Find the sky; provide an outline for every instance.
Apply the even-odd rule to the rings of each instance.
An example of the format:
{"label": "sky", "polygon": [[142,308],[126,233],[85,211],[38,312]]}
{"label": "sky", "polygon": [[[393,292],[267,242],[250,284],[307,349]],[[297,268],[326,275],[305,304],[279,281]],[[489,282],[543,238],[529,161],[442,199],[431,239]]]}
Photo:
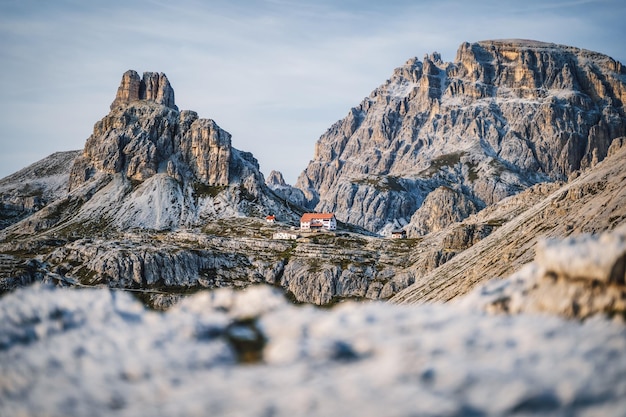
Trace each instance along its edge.
{"label": "sky", "polygon": [[201,118],[210,118],[231,134],[233,147],[254,153],[266,177],[271,170],[281,170],[291,185],[313,157],[315,142],[332,124],[346,115],[408,59],[439,51],[445,62],[453,62],[460,43],[491,39],[522,38],[569,45],[604,53],[626,64],[626,2],[622,0],[489,0],[485,1],[331,0],[302,1],[290,0],[105,0],[0,0],[0,179],[56,151],[82,149],[96,122],[107,114],[123,73],[130,69],[165,73],[174,89],[178,108],[196,111]]}

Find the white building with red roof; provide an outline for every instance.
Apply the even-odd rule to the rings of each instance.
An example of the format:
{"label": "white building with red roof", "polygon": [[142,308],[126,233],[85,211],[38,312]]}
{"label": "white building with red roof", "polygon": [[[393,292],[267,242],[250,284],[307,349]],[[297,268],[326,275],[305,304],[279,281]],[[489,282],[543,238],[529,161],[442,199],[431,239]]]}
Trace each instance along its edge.
{"label": "white building with red roof", "polygon": [[300,221],[300,228],[303,230],[336,230],[337,224],[336,219],[334,213],[304,213]]}

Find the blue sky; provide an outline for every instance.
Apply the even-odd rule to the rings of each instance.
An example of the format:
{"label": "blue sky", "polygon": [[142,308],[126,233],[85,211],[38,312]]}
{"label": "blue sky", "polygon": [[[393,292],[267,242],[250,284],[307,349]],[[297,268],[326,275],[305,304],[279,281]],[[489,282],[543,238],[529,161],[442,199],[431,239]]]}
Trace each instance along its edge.
{"label": "blue sky", "polygon": [[56,151],[82,148],[96,121],[106,116],[123,73],[127,70],[165,72],[174,88],[178,108],[196,110],[202,118],[211,118],[233,135],[233,147],[254,153],[265,175],[278,168],[292,184],[313,156],[314,143],[323,132],[390,76],[393,70],[412,57],[440,51],[444,61],[452,61],[461,42],[508,38],[526,38],[569,45],[602,52],[626,64],[626,1],[614,0],[437,1],[277,0],[88,1],[76,0],[0,0],[0,178]]}

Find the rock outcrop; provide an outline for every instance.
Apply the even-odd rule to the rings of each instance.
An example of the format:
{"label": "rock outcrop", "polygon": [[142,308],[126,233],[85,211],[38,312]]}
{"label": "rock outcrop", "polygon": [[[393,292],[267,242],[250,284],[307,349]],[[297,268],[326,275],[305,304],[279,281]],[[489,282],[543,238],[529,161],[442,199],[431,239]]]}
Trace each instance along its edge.
{"label": "rock outcrop", "polygon": [[82,155],[74,158],[69,177],[69,192],[52,202],[13,230],[17,234],[39,232],[53,227],[74,228],[88,225],[95,230],[106,228],[122,230],[137,228],[162,230],[196,226],[210,219],[243,215],[262,215],[267,212],[280,214],[283,219],[295,220],[298,216],[265,185],[258,162],[251,154],[232,147],[230,134],[219,127],[214,120],[199,118],[196,112],[187,110],[179,111],[174,102],[174,93],[166,76],[161,73],[146,72],[141,79],[135,71],[129,71],[124,74],[109,114],[95,124],[92,135],[87,139]]}
{"label": "rock outcrop", "polygon": [[486,311],[512,314],[527,313],[557,314],[568,318],[585,319],[598,314],[626,319],[626,228],[622,227],[612,232],[607,232],[597,235],[582,235],[565,239],[549,239],[538,241],[535,260],[507,279],[486,284],[462,300],[466,304],[482,306]]}
{"label": "rock outcrop", "polygon": [[270,187],[283,187],[287,185],[283,177],[282,173],[278,171],[272,170],[266,179],[266,184]]}
{"label": "rock outcrop", "polygon": [[604,417],[623,417],[626,406],[626,329],[620,324],[596,318],[582,324],[557,317],[530,315],[508,316],[487,314],[450,305],[397,306],[381,303],[346,303],[331,309],[304,308],[292,305],[273,289],[261,285],[242,291],[226,289],[196,294],[163,314],[145,309],[129,294],[103,288],[75,290],[35,286],[0,297],[0,369],[2,373],[1,416],[48,415],[72,417],[97,416],[219,415],[272,417],[357,415],[362,416],[557,416],[600,415]]}
{"label": "rock outcrop", "polygon": [[571,47],[524,40],[504,40],[461,44],[454,63],[444,63],[436,52],[422,59],[411,59],[342,120],[333,125],[317,142],[313,159],[294,185],[304,191],[309,209],[335,212],[340,220],[350,222],[374,231],[382,231],[391,224],[406,224],[423,202],[427,194],[441,186],[457,189],[482,206],[491,204],[540,182],[566,179],[570,173],[591,166],[604,158],[613,139],[626,134],[626,97],[625,68],[618,62],[602,54]]}
{"label": "rock outcrop", "polygon": [[123,76],[114,101],[109,108],[113,110],[118,107],[123,107],[135,101],[146,100],[177,110],[179,110],[175,104],[174,92],[165,74],[153,72],[144,72],[143,77],[140,78],[137,72],[133,70],[128,70]]}
{"label": "rock outcrop", "polygon": [[64,196],[67,191],[70,171],[76,158],[80,155],[81,151],[69,151],[65,152],[57,152],[15,173],[0,180],[0,229],[7,227],[34,213],[55,200]]}
{"label": "rock outcrop", "polygon": [[[560,187],[548,184],[542,184],[503,201],[470,217],[478,227],[477,219],[489,217],[483,224],[492,228],[486,237],[478,239],[474,245],[462,251],[447,262],[424,273],[423,263],[419,260],[401,274],[413,276],[415,283],[395,295],[392,300],[401,303],[417,303],[431,301],[447,301],[460,297],[493,277],[505,277],[511,275],[533,260],[537,243],[543,238],[563,238],[586,234],[597,234],[622,227],[626,221],[626,149],[623,145],[626,141],[622,138],[617,138],[609,149],[607,158],[592,169],[586,170],[579,177]],[[457,244],[462,248],[464,240],[469,242],[470,236],[453,236],[458,232],[446,233],[444,240],[449,244]],[[511,218],[499,215],[511,203],[523,210],[513,209]],[[559,258],[574,267],[583,256]],[[527,193],[531,191],[538,192],[539,196],[547,192],[547,196],[538,199]],[[594,287],[593,279],[586,279],[583,286]],[[556,275],[563,277],[566,273],[546,275],[548,281]],[[534,201],[530,206],[518,199]],[[458,229],[460,225],[452,225],[452,230]],[[586,262],[593,264],[593,258],[588,258]],[[471,237],[473,241],[476,235],[474,229]],[[553,250],[561,250],[565,246]]]}
{"label": "rock outcrop", "polygon": [[[132,97],[133,89],[128,86],[133,84],[135,72],[127,72],[124,76],[111,112],[100,121],[95,124],[93,134],[87,139],[82,158],[75,163],[70,178],[70,190],[80,186],[98,172],[113,174],[119,173],[132,180],[143,181],[157,174],[164,172],[179,181],[196,181],[209,186],[221,186],[228,185],[230,181],[231,152],[231,136],[212,120],[199,118],[195,111],[179,111],[174,107],[163,104],[161,97],[166,92],[156,94],[146,95],[142,102]],[[156,83],[154,77],[171,90],[165,74],[158,74],[153,77],[147,72],[143,77]],[[249,173],[240,173],[238,179],[249,174],[258,173],[258,165],[250,164]]]}
{"label": "rock outcrop", "polygon": [[[492,277],[509,275],[531,260],[535,244],[542,235],[561,238],[580,233],[595,233],[613,229],[624,223],[626,150],[624,137],[613,138],[604,158],[592,158],[588,168],[571,173],[569,183],[549,182],[526,187],[548,174],[534,175],[502,159],[476,136],[471,148],[450,152],[456,139],[432,142],[443,154],[429,159],[421,153],[435,152],[427,146],[415,154],[426,166],[416,168],[418,175],[368,175],[346,182],[337,178],[336,203],[355,209],[345,214],[350,221],[378,222],[384,228],[406,226],[412,239],[383,239],[351,225],[340,224],[342,231],[297,236],[293,228],[302,212],[287,198],[305,203],[316,190],[301,190],[285,185],[278,174],[270,175],[267,186],[252,154],[232,148],[230,136],[212,121],[145,99],[119,104],[97,124],[81,155],[67,156],[62,190],[69,183],[70,191],[44,192],[52,197],[44,207],[0,232],[0,291],[39,280],[66,286],[104,285],[141,292],[159,306],[166,306],[190,292],[219,287],[245,287],[261,281],[281,288],[295,301],[326,305],[349,299],[389,299],[407,302],[454,299]],[[279,222],[270,224],[265,221],[266,214],[275,214]],[[387,213],[405,213],[405,217],[389,219]],[[491,205],[482,197],[498,194]],[[568,124],[560,117],[554,120],[557,126]],[[409,156],[393,151],[398,161]],[[459,115],[469,110],[470,105],[458,108]],[[474,103],[487,118],[487,108]],[[362,155],[369,155],[365,141]]]}
{"label": "rock outcrop", "polygon": [[405,228],[408,237],[415,237],[442,230],[453,223],[458,222],[479,211],[479,206],[462,193],[454,190],[446,186],[442,186],[429,193],[420,207],[413,215],[410,220],[409,225]]}
{"label": "rock outcrop", "polygon": [[272,170],[266,180],[266,185],[276,193],[279,197],[300,207],[305,207],[307,199],[302,191],[286,183],[281,172]]}

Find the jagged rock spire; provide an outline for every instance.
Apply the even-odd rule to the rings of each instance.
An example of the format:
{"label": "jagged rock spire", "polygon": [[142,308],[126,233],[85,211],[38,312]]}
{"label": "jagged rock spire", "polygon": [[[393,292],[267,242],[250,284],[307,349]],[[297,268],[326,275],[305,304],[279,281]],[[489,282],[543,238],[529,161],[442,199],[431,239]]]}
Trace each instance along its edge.
{"label": "jagged rock spire", "polygon": [[281,172],[279,171],[272,170],[266,180],[266,185],[271,186],[269,187],[281,186],[285,186],[287,185]]}
{"label": "jagged rock spire", "polygon": [[175,104],[174,92],[165,74],[153,72],[144,72],[143,78],[140,78],[137,72],[133,70],[129,70],[124,73],[114,101],[110,106],[111,110],[120,106],[122,106],[134,101],[143,100],[148,100],[178,110]]}

